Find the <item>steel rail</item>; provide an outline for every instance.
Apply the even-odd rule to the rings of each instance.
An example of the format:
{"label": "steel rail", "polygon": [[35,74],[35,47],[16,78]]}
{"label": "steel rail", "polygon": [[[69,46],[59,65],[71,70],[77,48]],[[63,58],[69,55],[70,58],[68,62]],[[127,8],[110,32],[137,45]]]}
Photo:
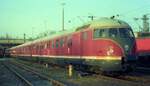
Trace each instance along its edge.
{"label": "steel rail", "polygon": [[85,71],[85,74],[98,78],[107,80],[114,81],[122,82],[126,84],[129,84],[135,86],[142,86],[137,83],[138,82],[131,81],[125,78],[118,76],[109,75],[108,73],[108,75],[106,74],[101,73],[103,74],[99,73],[101,74],[98,73],[94,73],[90,74],[92,73],[86,73]]}
{"label": "steel rail", "polygon": [[120,76],[120,78],[126,80],[135,82],[142,83],[147,84],[145,83],[150,83],[150,80],[148,79],[143,78],[145,77],[141,77],[133,76],[126,75],[124,76]]}
{"label": "steel rail", "polygon": [[9,71],[13,72],[16,76],[22,80],[29,86],[33,86],[33,84],[26,79],[16,71],[12,68],[11,67],[6,65],[6,64],[3,63],[3,64]]}
{"label": "steel rail", "polygon": [[150,68],[146,67],[137,67],[136,69],[140,70],[144,70],[150,72]]}
{"label": "steel rail", "polygon": [[[47,77],[47,76],[42,74],[38,72],[36,72],[38,71],[34,69],[29,66],[16,62],[11,63],[19,67],[24,69],[25,70],[29,71],[39,76],[40,77],[49,81],[55,86],[67,86],[65,84],[51,78]],[[21,65],[22,65],[22,66],[21,67]]]}
{"label": "steel rail", "polygon": [[146,84],[146,86],[150,84],[150,80],[148,79],[147,79],[140,77],[127,75],[114,76],[116,77],[112,76],[102,75],[98,74],[94,74],[95,78],[96,76],[104,79],[106,79],[113,80],[114,82],[114,80],[125,83],[132,85],[139,86],[145,86]]}

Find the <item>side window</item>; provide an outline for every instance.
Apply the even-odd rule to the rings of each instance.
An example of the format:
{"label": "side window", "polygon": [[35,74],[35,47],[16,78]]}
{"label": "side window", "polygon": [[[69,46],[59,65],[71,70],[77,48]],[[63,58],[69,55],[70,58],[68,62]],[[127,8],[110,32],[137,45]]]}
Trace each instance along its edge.
{"label": "side window", "polygon": [[68,47],[71,47],[72,45],[72,40],[70,38],[67,43]]}
{"label": "side window", "polygon": [[40,45],[39,43],[38,48],[40,50],[41,50]]}
{"label": "side window", "polygon": [[59,40],[56,40],[56,48],[60,47],[59,46]]}
{"label": "side window", "polygon": [[54,42],[53,40],[51,44],[52,48],[54,48]]}
{"label": "side window", "polygon": [[44,45],[44,49],[48,48],[47,47],[47,42],[45,42]]}
{"label": "side window", "polygon": [[64,43],[64,39],[62,37],[60,40],[60,47],[63,47]]}
{"label": "side window", "polygon": [[42,50],[43,49],[43,45],[41,43],[40,45],[40,49]]}
{"label": "side window", "polygon": [[45,45],[44,47],[44,43],[41,44],[41,49],[44,49]]}
{"label": "side window", "polygon": [[71,37],[68,37],[67,40],[67,46],[70,47],[72,46],[72,41]]}
{"label": "side window", "polygon": [[83,40],[87,40],[88,36],[88,33],[87,32],[83,32],[82,34],[82,38]]}
{"label": "side window", "polygon": [[50,41],[47,41],[47,48],[50,48]]}

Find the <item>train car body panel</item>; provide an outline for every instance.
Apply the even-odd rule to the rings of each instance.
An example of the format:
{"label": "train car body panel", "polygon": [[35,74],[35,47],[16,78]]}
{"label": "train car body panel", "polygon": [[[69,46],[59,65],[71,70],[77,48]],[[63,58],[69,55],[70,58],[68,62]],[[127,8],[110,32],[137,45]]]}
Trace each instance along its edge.
{"label": "train car body panel", "polygon": [[150,38],[138,38],[136,39],[137,45],[137,52],[139,56],[145,56],[143,55],[147,56],[145,55],[150,55]]}
{"label": "train car body panel", "polygon": [[148,32],[136,32],[134,33],[136,37],[137,48],[136,51],[139,57],[140,56],[149,56],[150,54],[150,44],[149,46],[150,42],[150,33]]}
{"label": "train car body panel", "polygon": [[149,65],[150,59],[150,32],[135,32],[137,46],[136,53],[137,51],[138,59],[137,57],[138,61],[138,65],[140,66],[144,66],[147,67]]}

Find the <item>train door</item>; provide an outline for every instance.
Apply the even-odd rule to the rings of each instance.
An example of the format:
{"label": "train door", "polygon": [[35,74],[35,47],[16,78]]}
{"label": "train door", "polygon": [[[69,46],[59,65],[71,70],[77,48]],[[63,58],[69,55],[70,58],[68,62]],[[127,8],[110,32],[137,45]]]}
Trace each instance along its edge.
{"label": "train door", "polygon": [[86,51],[88,50],[86,50],[88,46],[86,46],[88,43],[87,38],[88,32],[86,31],[82,32],[81,33],[81,39],[80,37],[81,41],[81,56],[85,56],[86,55]]}
{"label": "train door", "polygon": [[56,39],[55,44],[55,55],[59,55],[59,39]]}
{"label": "train door", "polygon": [[92,53],[92,48],[91,35],[91,31],[88,30],[88,31],[81,32],[81,39],[80,37],[81,41],[81,56],[90,56]]}
{"label": "train door", "polygon": [[68,36],[67,41],[67,51],[68,55],[72,55],[72,36]]}
{"label": "train door", "polygon": [[81,32],[80,35],[80,55],[81,59],[83,55],[83,42],[82,35],[83,37],[83,32]]}
{"label": "train door", "polygon": [[72,51],[72,56],[77,56],[74,58],[80,58],[80,54],[81,56],[80,52],[81,48],[80,43],[80,33],[74,33],[72,36],[72,49],[71,53]]}

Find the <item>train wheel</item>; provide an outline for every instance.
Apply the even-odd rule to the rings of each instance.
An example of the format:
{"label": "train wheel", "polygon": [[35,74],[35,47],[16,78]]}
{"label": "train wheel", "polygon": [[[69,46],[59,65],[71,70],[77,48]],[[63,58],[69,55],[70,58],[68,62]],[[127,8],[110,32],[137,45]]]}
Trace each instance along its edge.
{"label": "train wheel", "polygon": [[128,73],[133,71],[134,70],[136,66],[135,65],[123,64],[122,69],[124,73]]}
{"label": "train wheel", "polygon": [[137,66],[136,64],[131,64],[128,68],[129,72],[135,71]]}
{"label": "train wheel", "polygon": [[127,72],[128,70],[128,64],[123,64],[122,66],[122,70],[123,72]]}

